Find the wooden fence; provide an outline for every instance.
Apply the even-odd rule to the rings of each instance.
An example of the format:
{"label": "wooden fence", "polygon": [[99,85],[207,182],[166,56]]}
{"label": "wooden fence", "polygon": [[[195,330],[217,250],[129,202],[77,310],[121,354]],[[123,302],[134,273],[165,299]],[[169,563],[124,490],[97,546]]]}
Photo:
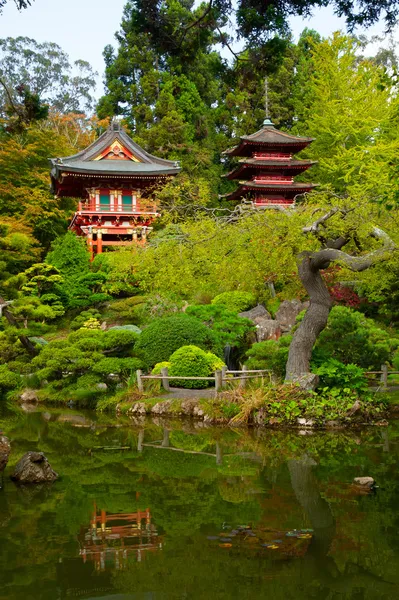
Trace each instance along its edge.
{"label": "wooden fence", "polygon": [[[379,384],[378,388],[379,387],[385,390],[389,389],[389,385],[388,378],[391,375],[399,375],[399,371],[389,371],[387,365],[382,365],[380,371],[369,371],[364,374],[369,377],[369,382],[373,383],[373,378],[375,383]],[[399,385],[394,383],[392,387],[396,387]]]}
{"label": "wooden fence", "polygon": [[144,392],[144,380],[157,380],[161,381],[162,386],[166,391],[170,391],[170,381],[177,380],[205,380],[214,382],[215,391],[218,392],[223,388],[224,383],[231,382],[239,382],[240,387],[245,387],[247,380],[258,378],[263,378],[264,374],[271,373],[271,370],[249,370],[244,366],[242,370],[235,370],[237,371],[228,370],[226,367],[221,370],[217,370],[213,376],[206,377],[188,376],[169,376],[167,367],[161,368],[161,375],[143,375],[141,370],[136,370],[137,385],[140,392]]}

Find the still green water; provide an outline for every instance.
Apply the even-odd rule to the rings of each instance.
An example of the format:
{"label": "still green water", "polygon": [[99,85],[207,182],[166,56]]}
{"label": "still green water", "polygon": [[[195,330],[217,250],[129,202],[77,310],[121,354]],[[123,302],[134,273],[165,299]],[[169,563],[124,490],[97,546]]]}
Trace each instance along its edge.
{"label": "still green water", "polygon": [[[4,474],[0,494],[0,600],[54,600],[66,598],[100,598],[116,600],[257,599],[393,599],[399,597],[399,424],[355,432],[333,432],[317,433],[196,428],[188,423],[150,422],[143,424],[90,414],[41,412],[0,418],[0,427],[12,440],[12,457]],[[28,450],[42,450],[61,477],[51,486],[18,487],[8,478],[14,464]],[[362,495],[350,485],[355,476],[373,475],[379,487],[373,494]]]}

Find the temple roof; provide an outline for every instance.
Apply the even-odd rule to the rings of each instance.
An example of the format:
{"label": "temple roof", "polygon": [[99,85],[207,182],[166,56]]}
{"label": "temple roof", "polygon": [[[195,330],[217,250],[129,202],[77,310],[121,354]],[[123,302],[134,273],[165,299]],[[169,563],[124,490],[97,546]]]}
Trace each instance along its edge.
{"label": "temple roof", "polygon": [[239,187],[232,192],[220,196],[220,198],[226,198],[227,200],[231,200],[242,197],[249,191],[272,193],[278,193],[292,197],[296,195],[310,191],[317,187],[317,184],[309,183],[297,183],[297,182],[286,184],[258,183],[251,181],[241,181]]}
{"label": "temple roof", "polygon": [[282,174],[286,172],[298,174],[306,170],[315,164],[317,164],[317,161],[305,160],[294,160],[290,159],[282,160],[273,160],[269,159],[261,160],[250,158],[245,159],[241,159],[236,167],[226,174],[222,175],[222,177],[232,180],[237,178],[243,175],[247,176],[249,172],[254,172],[258,170],[276,171]]}
{"label": "temple roof", "polygon": [[291,148],[294,152],[298,152],[311,143],[315,138],[295,136],[277,129],[274,126],[270,121],[266,120],[262,128],[253,134],[246,136],[241,136],[240,141],[237,145],[226,150],[224,154],[230,156],[243,156],[252,154],[256,149],[279,148],[289,151]]}
{"label": "temple roof", "polygon": [[67,174],[71,176],[82,176],[100,177],[106,175],[118,176],[118,175],[138,177],[142,175],[148,178],[169,175],[176,175],[180,170],[179,162],[159,158],[147,152],[132,140],[117,122],[113,122],[107,130],[96,140],[81,152],[70,156],[50,159],[53,189],[57,191],[57,183]]}

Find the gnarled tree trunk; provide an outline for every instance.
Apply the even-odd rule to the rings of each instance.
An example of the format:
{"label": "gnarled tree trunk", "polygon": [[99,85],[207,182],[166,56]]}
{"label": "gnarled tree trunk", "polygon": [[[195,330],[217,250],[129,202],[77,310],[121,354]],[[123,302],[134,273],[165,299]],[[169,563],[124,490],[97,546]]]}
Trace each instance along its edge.
{"label": "gnarled tree trunk", "polygon": [[321,331],[325,328],[332,305],[332,301],[328,290],[321,276],[319,268],[314,263],[311,253],[303,253],[298,268],[298,272],[301,280],[310,297],[310,305],[291,342],[286,369],[286,380],[292,380],[302,376],[308,373],[311,357],[313,347]]}
{"label": "gnarled tree trunk", "polygon": [[317,376],[310,374],[310,362],[313,347],[321,331],[325,328],[332,305],[331,297],[319,271],[328,268],[332,262],[339,262],[351,270],[359,272],[367,269],[378,261],[386,260],[396,248],[395,244],[385,232],[375,227],[370,231],[370,236],[383,241],[383,246],[362,256],[353,256],[342,251],[341,248],[347,244],[349,239],[342,237],[331,240],[325,240],[319,232],[319,228],[330,218],[338,212],[345,215],[345,211],[333,208],[309,227],[304,228],[304,233],[312,233],[322,242],[322,249],[314,252],[305,252],[299,255],[298,272],[301,280],[310,297],[310,305],[291,342],[286,368],[286,381],[297,381],[303,387],[307,389],[314,389],[318,383]]}

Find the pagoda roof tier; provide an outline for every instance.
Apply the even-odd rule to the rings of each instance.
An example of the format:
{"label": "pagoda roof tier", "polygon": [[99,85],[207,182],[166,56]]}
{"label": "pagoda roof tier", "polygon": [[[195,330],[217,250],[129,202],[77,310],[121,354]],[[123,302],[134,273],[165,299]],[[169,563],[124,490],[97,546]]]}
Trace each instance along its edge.
{"label": "pagoda roof tier", "polygon": [[246,136],[242,136],[239,143],[235,146],[226,150],[223,154],[230,156],[251,156],[253,152],[273,149],[281,151],[283,149],[291,153],[296,153],[308,146],[315,138],[295,136],[277,129],[274,126],[269,120],[266,120],[262,128],[253,134]]}
{"label": "pagoda roof tier", "polygon": [[[52,190],[58,195],[64,196],[73,194],[79,197],[82,195],[82,187],[90,185],[98,185],[97,181],[112,180],[112,185],[117,184],[119,179],[124,183],[131,178],[139,178],[156,180],[163,177],[176,175],[180,170],[178,162],[157,157],[147,152],[132,140],[121,127],[119,123],[113,122],[109,128],[94,142],[77,154],[65,157],[50,159],[51,169]],[[76,180],[76,185],[71,185],[71,180]],[[63,185],[65,180],[69,180],[67,186]],[[82,179],[92,181],[83,183]]]}
{"label": "pagoda roof tier", "polygon": [[317,164],[317,161],[305,160],[294,160],[290,159],[282,160],[274,160],[268,159],[262,160],[250,158],[248,159],[243,159],[238,162],[241,163],[231,171],[222,176],[230,180],[234,180],[243,176],[247,177],[260,171],[275,171],[282,174],[291,174],[294,176],[303,172],[315,164]]}
{"label": "pagoda roof tier", "polygon": [[241,182],[238,188],[234,191],[220,196],[220,198],[224,198],[228,200],[232,200],[241,198],[247,195],[247,193],[253,191],[253,192],[269,194],[278,194],[283,196],[286,198],[294,198],[296,195],[312,191],[313,189],[317,187],[317,184],[307,183],[293,183],[278,185],[274,184],[258,183],[249,181],[247,182]]}

